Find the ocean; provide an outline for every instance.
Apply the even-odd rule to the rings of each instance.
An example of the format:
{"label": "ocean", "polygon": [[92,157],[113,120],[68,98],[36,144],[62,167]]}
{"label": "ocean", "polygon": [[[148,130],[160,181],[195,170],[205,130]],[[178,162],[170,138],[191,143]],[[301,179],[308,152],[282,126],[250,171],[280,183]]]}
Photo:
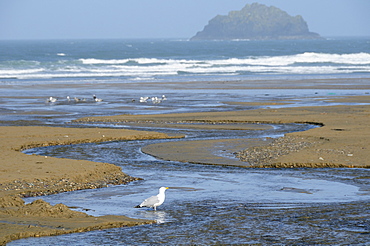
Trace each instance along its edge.
{"label": "ocean", "polygon": [[242,80],[277,77],[303,77],[307,78],[324,77],[336,78],[349,77],[369,77],[370,71],[370,38],[329,38],[324,40],[249,41],[244,40],[226,41],[191,41],[178,39],[158,40],[86,40],[22,41],[0,41],[0,83],[36,81],[40,83],[57,83],[61,81],[74,83],[82,80],[107,81],[179,81],[196,81]]}

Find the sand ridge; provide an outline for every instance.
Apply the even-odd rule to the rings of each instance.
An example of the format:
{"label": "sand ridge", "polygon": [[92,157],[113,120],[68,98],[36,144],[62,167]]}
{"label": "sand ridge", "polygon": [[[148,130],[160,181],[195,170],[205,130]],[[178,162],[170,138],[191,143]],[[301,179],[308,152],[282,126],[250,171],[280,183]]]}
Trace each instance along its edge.
{"label": "sand ridge", "polygon": [[[370,168],[369,158],[370,154],[369,144],[370,134],[370,104],[370,96],[360,96],[357,102],[361,105],[348,105],[275,108],[265,108],[250,110],[226,112],[192,113],[156,115],[128,115],[104,117],[82,118],[77,121],[82,122],[113,122],[117,123],[124,122],[138,125],[145,124],[158,124],[162,122],[164,126],[170,122],[172,127],[176,127],[176,124],[191,123],[197,123],[191,127],[202,129],[203,125],[199,123],[208,124],[208,128],[221,122],[225,130],[230,123],[230,129],[241,129],[235,127],[235,123],[241,124],[260,123],[292,123],[313,124],[321,127],[302,132],[290,133],[286,135],[293,144],[300,142],[313,143],[308,147],[288,154],[276,156],[271,160],[260,165],[251,165],[245,162],[242,166],[249,167],[361,167]],[[199,151],[195,141],[188,141],[188,146],[185,141],[177,142],[172,141],[144,147],[143,150],[147,153],[162,159],[187,162],[212,164],[213,160],[201,161],[205,157]],[[199,162],[191,158],[195,157],[189,155],[189,151],[197,153]],[[338,98],[334,100],[354,101],[354,98]]]}

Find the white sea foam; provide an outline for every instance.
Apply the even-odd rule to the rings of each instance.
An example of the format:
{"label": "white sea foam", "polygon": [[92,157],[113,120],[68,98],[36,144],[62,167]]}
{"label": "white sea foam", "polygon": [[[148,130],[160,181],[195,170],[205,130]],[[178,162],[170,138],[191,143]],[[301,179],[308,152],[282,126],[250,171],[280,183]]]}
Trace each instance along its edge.
{"label": "white sea foam", "polygon": [[75,60],[63,60],[53,64],[38,64],[36,69],[36,64],[32,63],[20,63],[8,68],[4,67],[0,68],[0,78],[17,78],[21,79],[30,78],[59,78],[106,77],[129,77],[133,79],[162,77],[169,76],[196,75],[206,76],[219,75],[267,74],[334,74],[357,73],[370,73],[370,53],[336,54],[319,53],[311,52],[298,54],[283,56],[262,56],[239,58],[211,59],[206,60],[196,59],[176,59],[142,58],[116,59],[101,59],[91,58]]}
{"label": "white sea foam", "polygon": [[37,74],[41,73],[45,71],[46,70],[41,68],[39,69],[8,69],[6,70],[0,69],[0,78],[4,78],[4,79],[8,78],[12,78],[16,77],[17,78],[20,76],[22,76],[30,74]]}
{"label": "white sea foam", "polygon": [[185,63],[189,64],[199,62],[196,60],[188,60],[180,59],[182,60],[168,59],[147,58],[142,58],[122,59],[108,59],[110,60],[102,59],[88,58],[86,59],[78,59],[84,64],[91,64],[89,65],[100,64],[102,65],[107,64],[105,65],[123,64],[132,63],[145,65],[146,64],[162,64],[171,63],[169,64],[178,63]]}
{"label": "white sea foam", "polygon": [[370,53],[339,54],[316,53],[312,52],[305,52],[307,53],[285,56],[261,56],[257,57],[235,58],[224,59],[208,60],[200,60],[168,59],[146,58],[120,59],[108,59],[110,60],[90,58],[79,60],[84,64],[112,64],[126,64],[130,62],[138,64],[185,64],[198,65],[204,63],[212,65],[255,65],[278,66],[290,65],[297,63],[322,63],[345,64],[359,65],[364,64],[370,64]]}

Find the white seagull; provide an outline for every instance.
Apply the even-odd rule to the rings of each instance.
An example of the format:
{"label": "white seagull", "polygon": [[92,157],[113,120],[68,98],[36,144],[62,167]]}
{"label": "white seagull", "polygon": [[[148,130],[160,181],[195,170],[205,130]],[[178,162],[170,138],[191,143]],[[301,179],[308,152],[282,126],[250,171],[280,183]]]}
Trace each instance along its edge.
{"label": "white seagull", "polygon": [[46,102],[51,103],[53,103],[57,101],[57,98],[51,97],[49,97],[46,101]]}
{"label": "white seagull", "polygon": [[146,101],[150,98],[148,97],[140,97],[140,100],[138,100],[142,103],[148,102]]}
{"label": "white seagull", "polygon": [[96,95],[93,95],[93,98],[95,102],[102,102],[103,100],[104,99],[97,98]]}
{"label": "white seagull", "polygon": [[161,99],[157,97],[152,97],[151,99],[153,104],[158,104],[162,102],[162,99]]}
{"label": "white seagull", "polygon": [[155,196],[152,196],[144,200],[141,204],[136,206],[135,208],[139,208],[144,207],[154,208],[155,211],[157,207],[164,203],[165,197],[165,191],[170,188],[168,187],[161,187],[159,190],[159,194]]}

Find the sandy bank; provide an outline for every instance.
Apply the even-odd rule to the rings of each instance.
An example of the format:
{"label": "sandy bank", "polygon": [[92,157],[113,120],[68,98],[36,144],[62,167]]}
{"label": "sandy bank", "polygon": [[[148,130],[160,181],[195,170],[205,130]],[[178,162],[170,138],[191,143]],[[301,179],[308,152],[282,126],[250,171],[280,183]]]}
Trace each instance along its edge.
{"label": "sandy bank", "polygon": [[99,163],[88,161],[66,159],[24,154],[20,151],[28,148],[44,146],[124,140],[170,138],[166,134],[142,131],[92,128],[83,129],[79,128],[35,127],[0,127],[0,148],[2,155],[0,161],[0,216],[1,220],[0,227],[0,245],[9,241],[25,237],[55,235],[116,227],[137,225],[147,223],[152,223],[152,221],[138,220],[131,219],[124,216],[112,216],[94,217],[78,212],[73,211],[61,204],[53,206],[41,200],[25,205],[20,197],[50,194],[75,190],[105,187],[110,184],[124,184],[138,179],[123,173],[120,167],[106,163]]}
{"label": "sandy bank", "polygon": [[[231,165],[237,165],[249,167],[370,167],[370,148],[370,112],[370,106],[365,104],[370,102],[370,96],[335,98],[329,100],[344,103],[357,103],[362,105],[348,105],[305,107],[267,108],[251,110],[227,112],[192,113],[157,115],[138,115],[132,116],[126,115],[106,117],[83,118],[77,121],[84,122],[123,122],[127,124],[146,125],[151,124],[167,126],[170,122],[171,127],[183,127],[183,123],[193,123],[192,127],[202,129],[205,123],[208,128],[221,123],[223,128],[235,129],[237,122],[239,127],[242,123],[301,123],[314,124],[320,127],[303,132],[298,132],[287,134],[286,146],[299,144],[305,147],[282,154],[278,151],[271,151],[271,147],[261,149],[269,152],[268,156],[257,164],[246,162],[233,162]],[[205,144],[193,141],[182,142],[168,142],[144,147],[143,151],[162,159],[195,163],[218,164],[230,165],[226,162],[222,163],[218,158],[209,158],[209,151],[205,151]],[[276,150],[284,146],[275,145]],[[274,144],[266,140],[267,145]],[[211,149],[216,145],[212,145],[207,149]],[[248,156],[248,150],[243,154]],[[199,146],[203,146],[201,152]],[[249,158],[242,158],[243,161]]]}

